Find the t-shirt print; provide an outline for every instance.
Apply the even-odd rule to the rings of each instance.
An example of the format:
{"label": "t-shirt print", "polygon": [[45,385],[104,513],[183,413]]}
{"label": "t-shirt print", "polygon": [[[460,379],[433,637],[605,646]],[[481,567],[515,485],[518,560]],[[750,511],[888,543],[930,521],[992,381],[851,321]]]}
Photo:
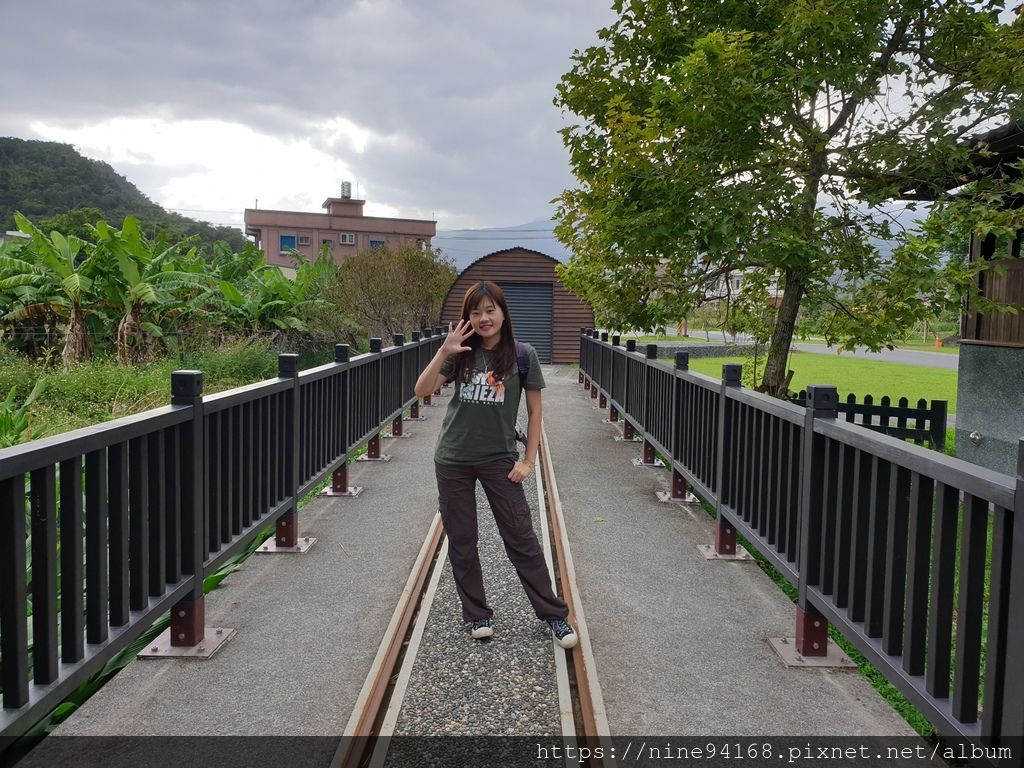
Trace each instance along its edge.
{"label": "t-shirt print", "polygon": [[461,385],[460,398],[462,402],[489,405],[499,405],[503,403],[505,398],[505,387],[504,382],[498,379],[494,371],[483,371],[479,369],[475,369],[469,382]]}

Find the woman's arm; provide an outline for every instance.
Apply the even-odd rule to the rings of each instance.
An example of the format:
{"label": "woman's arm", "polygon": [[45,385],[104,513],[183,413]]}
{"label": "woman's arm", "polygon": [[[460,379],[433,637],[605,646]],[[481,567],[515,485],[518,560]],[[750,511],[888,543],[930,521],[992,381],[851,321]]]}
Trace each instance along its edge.
{"label": "woman's arm", "polygon": [[413,391],[417,397],[425,397],[437,390],[443,385],[445,380],[440,371],[448,357],[466,351],[471,351],[470,347],[464,346],[463,342],[474,333],[470,323],[460,320],[454,330],[450,322],[448,333],[438,351],[418,378]]}
{"label": "woman's arm", "polygon": [[524,459],[516,462],[508,477],[514,482],[520,483],[533,471],[540,444],[542,417],[542,405],[541,390],[526,390],[526,395],[528,415],[527,442]]}
{"label": "woman's arm", "polygon": [[441,347],[420,375],[415,384],[414,390],[416,397],[425,397],[433,393],[445,383],[445,379],[440,372],[443,365],[449,356],[445,350]]}

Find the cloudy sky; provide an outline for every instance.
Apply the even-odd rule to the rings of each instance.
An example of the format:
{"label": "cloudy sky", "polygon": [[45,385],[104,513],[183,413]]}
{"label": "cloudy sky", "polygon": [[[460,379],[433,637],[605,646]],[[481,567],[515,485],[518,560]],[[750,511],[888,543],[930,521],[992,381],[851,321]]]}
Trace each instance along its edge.
{"label": "cloudy sky", "polygon": [[338,0],[331,2],[266,0],[154,1],[106,0],[102,3],[34,0],[3,3],[5,35],[0,51],[0,76],[4,105],[0,112],[0,135],[68,142],[86,156],[106,161],[159,204],[197,218],[238,226],[245,206],[315,211],[347,178],[367,201],[367,214],[437,219],[440,229],[507,226],[550,217],[550,200],[573,181],[558,133],[564,120],[552,103],[556,82],[570,67],[571,51],[596,43],[596,31],[612,21],[611,0],[504,0],[498,4],[461,0]]}

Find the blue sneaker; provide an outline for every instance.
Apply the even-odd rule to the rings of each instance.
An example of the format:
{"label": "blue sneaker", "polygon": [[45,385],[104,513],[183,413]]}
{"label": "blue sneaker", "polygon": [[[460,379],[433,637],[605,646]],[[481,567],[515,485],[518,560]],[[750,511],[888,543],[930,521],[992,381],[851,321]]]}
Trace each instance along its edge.
{"label": "blue sneaker", "polygon": [[572,626],[563,618],[546,619],[555,640],[563,649],[569,649],[574,647],[578,641],[578,637]]}
{"label": "blue sneaker", "polygon": [[473,621],[471,628],[471,636],[475,639],[482,639],[490,637],[493,635],[493,630],[491,626],[491,622],[489,618],[485,618]]}

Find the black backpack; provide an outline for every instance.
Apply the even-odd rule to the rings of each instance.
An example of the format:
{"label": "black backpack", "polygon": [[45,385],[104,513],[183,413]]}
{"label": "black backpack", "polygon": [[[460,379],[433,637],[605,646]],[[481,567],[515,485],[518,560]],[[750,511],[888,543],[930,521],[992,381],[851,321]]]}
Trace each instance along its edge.
{"label": "black backpack", "polygon": [[[525,382],[529,372],[529,358],[527,348],[522,342],[516,341],[516,350],[517,364],[521,388],[521,392],[525,390]],[[522,443],[525,449],[527,438],[526,434],[516,426],[516,440]]]}
{"label": "black backpack", "polygon": [[516,351],[518,371],[520,380],[521,390],[525,389],[525,382],[529,372],[529,360],[527,348],[522,342],[516,341]]}

